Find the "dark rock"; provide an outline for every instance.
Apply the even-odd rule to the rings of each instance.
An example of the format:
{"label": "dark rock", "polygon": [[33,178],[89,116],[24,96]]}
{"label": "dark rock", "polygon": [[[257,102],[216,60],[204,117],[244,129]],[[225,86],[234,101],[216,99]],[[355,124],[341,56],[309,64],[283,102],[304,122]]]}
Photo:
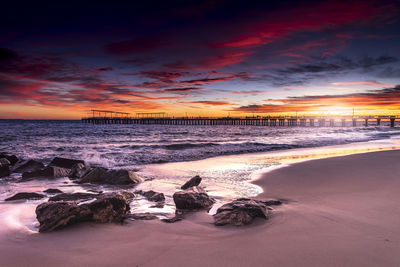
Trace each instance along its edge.
{"label": "dark rock", "polygon": [[58,167],[68,169],[72,169],[72,168],[75,164],[80,163],[84,164],[84,161],[82,160],[71,159],[58,157],[55,157],[50,163],[48,166]]}
{"label": "dark rock", "polygon": [[158,217],[148,212],[144,213],[137,213],[128,215],[128,217],[134,220],[154,220],[158,219]]}
{"label": "dark rock", "polygon": [[129,210],[129,203],[123,194],[117,193],[100,194],[95,201],[88,203],[79,203],[72,201],[62,201],[56,202],[50,201],[39,205],[36,209],[36,215],[39,222],[40,223],[39,232],[45,232],[57,230],[76,223],[85,222],[112,223],[111,222],[121,223]]}
{"label": "dark rock", "polygon": [[55,196],[49,198],[49,201],[84,201],[96,198],[100,195],[98,194],[86,193],[80,192],[76,192],[78,193],[62,193]]}
{"label": "dark rock", "polygon": [[29,172],[25,172],[22,174],[22,178],[24,179],[35,178],[54,178],[65,177],[68,175],[69,171],[68,169],[57,167],[49,166],[42,169]]}
{"label": "dark rock", "polygon": [[270,199],[272,200],[260,201],[263,203],[268,206],[277,206],[282,204],[283,203],[282,200]]}
{"label": "dark rock", "polygon": [[3,158],[7,159],[10,163],[12,165],[16,164],[19,160],[19,158],[18,157],[14,155],[0,154],[0,159]]}
{"label": "dark rock", "polygon": [[68,177],[72,179],[79,179],[83,177],[84,175],[90,171],[89,167],[82,163],[76,163],[78,164],[74,164],[69,173]]}
{"label": "dark rock", "polygon": [[11,165],[10,161],[5,158],[0,158],[0,164],[3,166],[10,166]]}
{"label": "dark rock", "polygon": [[135,173],[131,171],[125,170],[109,170],[105,168],[98,167],[93,169],[84,176],[78,183],[89,183],[100,184],[123,185],[136,184],[143,181],[143,179]]}
{"label": "dark rock", "polygon": [[5,200],[5,201],[20,200],[24,199],[27,200],[34,200],[41,199],[47,196],[38,193],[30,192],[20,192],[22,193],[18,193],[13,196],[6,199]]}
{"label": "dark rock", "polygon": [[58,189],[54,189],[50,188],[48,189],[43,191],[44,193],[53,194],[57,194],[62,193],[64,192]]}
{"label": "dark rock", "polygon": [[174,223],[180,221],[184,219],[184,216],[182,215],[176,214],[174,217],[162,219],[160,220],[166,223]]}
{"label": "dark rock", "polygon": [[135,196],[135,194],[131,192],[125,191],[120,191],[119,194],[122,194],[127,200],[127,201],[131,202],[131,201]]}
{"label": "dark rock", "polygon": [[[62,193],[49,198],[49,201],[71,201],[80,202],[84,201],[101,197],[101,196],[105,194],[97,193],[92,193],[79,192],[75,193]],[[123,195],[126,200],[130,202],[135,196],[132,192],[122,191],[118,193],[122,195]]]}
{"label": "dark rock", "polygon": [[9,176],[11,173],[11,163],[5,158],[0,158],[0,178]]}
{"label": "dark rock", "polygon": [[140,190],[135,192],[135,193],[142,195],[147,199],[150,201],[159,202],[163,202],[165,201],[165,197],[163,193],[156,192],[151,190],[149,191],[144,191]]}
{"label": "dark rock", "polygon": [[205,191],[201,188],[195,186],[188,189],[174,193],[173,197],[176,207],[176,208],[180,209],[191,210],[202,209],[211,207],[215,202],[215,200],[209,197]]}
{"label": "dark rock", "polygon": [[268,219],[268,209],[266,205],[260,201],[244,198],[242,198],[226,204],[220,207],[215,215],[213,215],[214,219],[214,225],[220,226],[228,224],[232,224],[237,226],[241,226],[249,224],[257,217]]}
{"label": "dark rock", "polygon": [[183,219],[182,217],[174,216],[176,217],[162,219],[161,221],[165,222],[166,223],[173,223],[183,220]]}
{"label": "dark rock", "polygon": [[182,186],[181,187],[182,190],[184,190],[194,186],[198,186],[201,183],[202,179],[200,176],[197,175],[195,176],[188,181]]}
{"label": "dark rock", "polygon": [[19,162],[13,167],[12,172],[19,173],[21,173],[35,171],[42,169],[45,167],[43,163],[35,160],[30,159],[30,160],[21,161]]}

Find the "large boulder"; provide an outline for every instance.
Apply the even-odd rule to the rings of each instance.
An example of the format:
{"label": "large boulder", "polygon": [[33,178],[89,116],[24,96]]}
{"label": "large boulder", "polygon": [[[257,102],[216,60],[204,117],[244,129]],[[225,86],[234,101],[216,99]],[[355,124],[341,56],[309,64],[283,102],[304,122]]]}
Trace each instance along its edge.
{"label": "large boulder", "polygon": [[132,171],[126,170],[110,170],[100,167],[98,167],[93,169],[81,178],[78,183],[106,184],[115,185],[123,185],[136,184],[142,182],[144,178],[142,178]]}
{"label": "large boulder", "polygon": [[252,223],[253,219],[257,217],[265,219],[268,219],[268,206],[261,201],[254,200],[245,198],[242,198],[226,204],[220,207],[215,215],[213,215],[214,219],[214,224],[218,226],[229,224],[240,226],[246,225]]}
{"label": "large boulder", "polygon": [[71,159],[59,157],[55,157],[50,163],[48,166],[52,166],[57,167],[68,169],[72,169],[72,168],[75,164],[80,163],[84,164],[84,161],[82,160]]}
{"label": "large boulder", "polygon": [[45,167],[43,163],[35,160],[30,159],[28,160],[20,161],[13,167],[12,172],[17,173],[21,173],[35,171],[42,169]]}
{"label": "large boulder", "polygon": [[7,159],[10,163],[12,165],[16,164],[19,160],[20,159],[16,156],[14,155],[2,154],[4,153],[0,154],[0,159],[3,158]]}
{"label": "large boulder", "polygon": [[202,188],[194,186],[182,191],[177,192],[173,194],[173,198],[177,209],[192,210],[203,209],[211,207],[215,202],[215,200],[214,199],[209,197],[208,195]]}
{"label": "large boulder", "polygon": [[183,185],[181,187],[182,190],[184,190],[194,186],[198,186],[201,183],[202,179],[200,176],[197,175],[195,176],[188,181]]}
{"label": "large boulder", "polygon": [[5,158],[0,158],[0,178],[9,176],[11,173],[11,165],[10,161]]}
{"label": "large boulder", "polygon": [[22,176],[23,179],[36,178],[54,178],[67,177],[69,173],[69,169],[58,167],[49,166],[42,169],[32,171],[23,173]]}
{"label": "large boulder", "polygon": [[81,178],[90,171],[90,168],[83,163],[78,163],[73,165],[68,175],[69,178],[74,179],[79,179]]}
{"label": "large boulder", "polygon": [[85,222],[112,223],[111,222],[121,223],[125,217],[130,208],[129,203],[124,194],[116,193],[110,193],[106,194],[101,194],[93,201],[87,203],[83,202],[81,203],[73,201],[51,201],[40,204],[36,209],[36,213],[37,219],[40,223],[39,232],[45,232],[57,230],[76,223]]}
{"label": "large boulder", "polygon": [[22,200],[35,200],[45,198],[46,196],[42,194],[31,192],[21,192],[14,195],[13,196],[6,199],[5,200],[5,201]]}

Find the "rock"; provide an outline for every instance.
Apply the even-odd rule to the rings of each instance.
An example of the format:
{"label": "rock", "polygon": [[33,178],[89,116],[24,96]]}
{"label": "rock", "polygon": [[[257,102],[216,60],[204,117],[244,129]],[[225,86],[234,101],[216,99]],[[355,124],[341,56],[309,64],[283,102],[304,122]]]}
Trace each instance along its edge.
{"label": "rock", "polygon": [[202,188],[194,186],[188,189],[174,193],[173,198],[177,209],[193,210],[200,209],[208,208],[212,206],[215,202],[215,200],[209,197],[207,194]]}
{"label": "rock", "polygon": [[183,220],[183,218],[181,217],[175,216],[171,218],[167,218],[160,220],[166,223],[173,223]]}
{"label": "rock", "polygon": [[44,193],[53,194],[57,194],[62,193],[64,192],[58,189],[54,189],[50,188],[48,189],[43,191]]}
{"label": "rock", "polygon": [[148,191],[144,191],[140,190],[135,192],[135,193],[142,195],[147,199],[150,201],[159,202],[163,202],[165,201],[165,197],[163,193],[156,192],[152,190]]}
{"label": "rock", "polygon": [[88,203],[79,203],[72,201],[60,201],[56,202],[52,201],[40,204],[36,209],[36,213],[37,219],[40,223],[39,232],[47,232],[61,229],[65,227],[76,223],[85,222],[112,223],[111,222],[121,223],[125,217],[130,208],[127,200],[123,194],[117,193],[100,194],[95,201]]}
{"label": "rock", "polygon": [[30,159],[30,160],[21,161],[19,162],[13,167],[12,172],[19,173],[21,173],[35,171],[42,169],[45,167],[43,163],[35,160]]}
{"label": "rock", "polygon": [[72,168],[75,164],[80,163],[84,164],[85,162],[82,160],[71,159],[58,157],[55,157],[50,163],[48,166],[58,167],[68,169],[72,169]]}
{"label": "rock", "polygon": [[55,196],[49,198],[49,201],[84,201],[96,198],[100,195],[98,194],[86,193],[80,192],[76,192],[78,193],[62,193]]}
{"label": "rock", "polygon": [[148,212],[144,213],[140,213],[130,214],[128,217],[134,220],[154,220],[158,219],[158,217]]}
{"label": "rock", "polygon": [[[49,198],[49,201],[71,201],[80,202],[92,199],[98,198],[105,194],[97,193],[75,192],[77,193],[61,193],[52,197]],[[122,191],[118,193],[121,194],[126,200],[130,202],[135,196],[132,192]]]}
{"label": "rock", "polygon": [[20,192],[22,193],[18,193],[13,196],[6,199],[5,200],[5,201],[20,200],[24,199],[25,200],[34,200],[41,199],[47,196],[38,193],[30,192]]}
{"label": "rock", "polygon": [[135,194],[131,192],[125,191],[120,191],[119,194],[121,194],[130,202],[135,196]]}
{"label": "rock", "polygon": [[69,173],[68,177],[72,179],[79,179],[83,177],[84,175],[90,171],[89,167],[82,163],[76,163],[78,164],[74,164]]}
{"label": "rock", "polygon": [[18,157],[14,155],[0,154],[0,159],[3,158],[7,159],[10,163],[12,165],[16,164],[19,160],[19,158]]}
{"label": "rock", "polygon": [[202,179],[200,176],[197,175],[195,176],[188,181],[182,186],[181,187],[182,190],[184,190],[194,186],[198,186],[201,183]]}
{"label": "rock", "polygon": [[10,161],[9,161],[5,158],[0,158],[0,178],[9,176],[11,173],[11,165]]}
{"label": "rock", "polygon": [[68,169],[57,167],[49,166],[42,169],[29,172],[25,172],[22,174],[22,178],[24,179],[35,178],[54,178],[65,177],[68,175],[69,171]]}
{"label": "rock", "polygon": [[282,204],[282,200],[270,199],[272,200],[260,201],[263,203],[268,206],[277,206]]}
{"label": "rock", "polygon": [[5,158],[0,158],[0,164],[3,166],[10,166],[11,165],[10,161]]}
{"label": "rock", "polygon": [[268,219],[268,207],[261,201],[254,200],[245,198],[242,198],[226,204],[220,207],[215,215],[213,215],[214,219],[214,225],[220,226],[228,224],[232,224],[237,226],[241,226],[249,224],[257,217]]}
{"label": "rock", "polygon": [[105,168],[98,167],[93,169],[84,176],[82,178],[78,183],[88,183],[101,184],[122,185],[135,184],[139,183],[143,181],[143,179],[135,173],[131,171],[125,170],[109,170]]}

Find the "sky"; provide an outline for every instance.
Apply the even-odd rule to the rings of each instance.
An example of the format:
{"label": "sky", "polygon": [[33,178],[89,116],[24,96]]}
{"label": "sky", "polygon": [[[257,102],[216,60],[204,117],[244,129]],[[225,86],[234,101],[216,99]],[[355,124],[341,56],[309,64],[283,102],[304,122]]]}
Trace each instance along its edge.
{"label": "sky", "polygon": [[230,1],[53,1],[3,2],[0,20],[0,118],[45,119],[78,119],[88,114],[91,109],[98,109],[128,112],[133,115],[144,112],[166,112],[170,116],[228,116],[314,114],[351,114],[354,109],[357,114],[400,114],[400,1],[285,1]]}

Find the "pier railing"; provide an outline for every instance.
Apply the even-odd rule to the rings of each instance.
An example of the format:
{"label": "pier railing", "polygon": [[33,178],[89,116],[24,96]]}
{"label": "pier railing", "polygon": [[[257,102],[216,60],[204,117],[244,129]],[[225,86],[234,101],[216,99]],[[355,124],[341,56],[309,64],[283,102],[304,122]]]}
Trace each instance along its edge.
{"label": "pier railing", "polygon": [[[387,126],[394,127],[400,119],[400,116],[352,116],[267,116],[245,117],[222,117],[218,118],[204,117],[167,117],[165,113],[140,113],[140,116],[130,117],[128,113],[121,113],[115,112],[111,114],[109,110],[105,113],[100,111],[96,117],[93,111],[93,116],[83,117],[81,122],[95,124],[136,124],[181,125],[202,125],[206,126],[221,125],[272,126],[287,126],[292,127],[297,126],[306,127],[321,127],[374,126]],[[146,116],[146,114],[157,114],[157,116]]]}

